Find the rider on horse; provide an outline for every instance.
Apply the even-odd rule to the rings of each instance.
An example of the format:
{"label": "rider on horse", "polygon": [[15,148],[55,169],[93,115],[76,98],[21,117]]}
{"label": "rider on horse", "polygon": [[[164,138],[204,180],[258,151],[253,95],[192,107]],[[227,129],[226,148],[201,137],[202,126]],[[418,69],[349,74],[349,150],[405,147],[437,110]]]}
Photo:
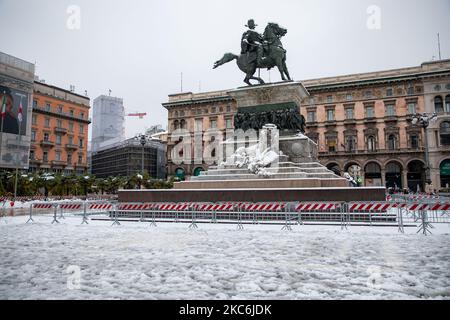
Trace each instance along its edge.
{"label": "rider on horse", "polygon": [[248,63],[252,63],[256,60],[258,66],[262,65],[263,59],[263,36],[253,29],[257,26],[253,19],[249,19],[247,25],[245,26],[249,28],[242,36],[241,41],[241,54],[247,54]]}

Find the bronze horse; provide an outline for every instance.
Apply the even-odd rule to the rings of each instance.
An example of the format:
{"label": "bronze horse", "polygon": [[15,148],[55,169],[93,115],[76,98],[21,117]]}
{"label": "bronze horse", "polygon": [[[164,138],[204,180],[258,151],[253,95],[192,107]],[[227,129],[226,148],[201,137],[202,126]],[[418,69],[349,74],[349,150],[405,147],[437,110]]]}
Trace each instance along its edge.
{"label": "bronze horse", "polygon": [[259,77],[253,76],[258,68],[268,69],[269,70],[276,66],[280,72],[282,80],[291,80],[286,64],[286,50],[283,49],[280,39],[282,37],[287,33],[287,30],[274,23],[268,23],[263,34],[264,43],[263,46],[264,57],[262,60],[261,64],[258,64],[256,59],[250,58],[248,54],[242,54],[238,56],[232,53],[225,53],[222,58],[214,63],[214,69],[235,59],[237,60],[237,64],[240,70],[244,72],[246,75],[244,82],[251,86],[250,80],[253,79],[259,81],[259,84],[264,84],[264,80]]}

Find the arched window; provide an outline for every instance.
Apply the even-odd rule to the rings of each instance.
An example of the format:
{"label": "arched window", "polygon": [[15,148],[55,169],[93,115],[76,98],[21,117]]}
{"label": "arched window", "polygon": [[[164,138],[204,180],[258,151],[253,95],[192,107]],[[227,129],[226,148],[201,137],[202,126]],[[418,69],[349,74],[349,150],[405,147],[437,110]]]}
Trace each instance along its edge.
{"label": "arched window", "polygon": [[367,139],[367,147],[368,151],[376,151],[376,141],[374,136],[369,136]]}
{"label": "arched window", "polygon": [[434,104],[435,112],[438,113],[442,113],[444,111],[443,106],[443,101],[441,96],[436,96],[434,99]]}
{"label": "arched window", "polygon": [[388,149],[391,150],[395,150],[397,147],[397,143],[396,139],[397,140],[395,135],[394,134],[390,134],[388,137]]}
{"label": "arched window", "polygon": [[444,111],[448,113],[450,113],[450,95],[447,95],[445,98],[445,109]]}
{"label": "arched window", "polygon": [[180,123],[180,128],[182,129],[186,129],[186,122],[183,118]]}
{"label": "arched window", "polygon": [[177,120],[175,120],[173,124],[174,130],[178,129],[179,127],[179,121]]}
{"label": "arched window", "polygon": [[446,121],[445,121],[440,124],[440,141],[441,145],[450,145],[450,122]]}

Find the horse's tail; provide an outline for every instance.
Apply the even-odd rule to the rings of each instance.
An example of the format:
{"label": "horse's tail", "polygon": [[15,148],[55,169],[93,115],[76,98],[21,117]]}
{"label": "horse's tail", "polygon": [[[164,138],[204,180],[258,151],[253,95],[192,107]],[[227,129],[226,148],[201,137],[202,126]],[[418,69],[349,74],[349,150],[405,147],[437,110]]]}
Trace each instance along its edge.
{"label": "horse's tail", "polygon": [[220,66],[233,60],[238,58],[238,56],[232,53],[225,53],[223,57],[219,60],[214,63],[213,69],[214,69]]}

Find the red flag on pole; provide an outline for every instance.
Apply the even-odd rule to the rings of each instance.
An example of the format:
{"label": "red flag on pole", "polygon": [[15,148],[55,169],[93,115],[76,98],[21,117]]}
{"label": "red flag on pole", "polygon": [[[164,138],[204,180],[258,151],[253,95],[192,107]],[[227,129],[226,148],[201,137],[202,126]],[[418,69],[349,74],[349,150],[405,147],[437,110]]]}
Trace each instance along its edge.
{"label": "red flag on pole", "polygon": [[2,103],[1,114],[2,118],[5,118],[6,116],[6,94],[4,91],[3,96]]}
{"label": "red flag on pole", "polygon": [[22,111],[23,113],[22,106],[22,97],[20,100],[18,111],[18,121],[21,122],[22,122],[23,118]]}

